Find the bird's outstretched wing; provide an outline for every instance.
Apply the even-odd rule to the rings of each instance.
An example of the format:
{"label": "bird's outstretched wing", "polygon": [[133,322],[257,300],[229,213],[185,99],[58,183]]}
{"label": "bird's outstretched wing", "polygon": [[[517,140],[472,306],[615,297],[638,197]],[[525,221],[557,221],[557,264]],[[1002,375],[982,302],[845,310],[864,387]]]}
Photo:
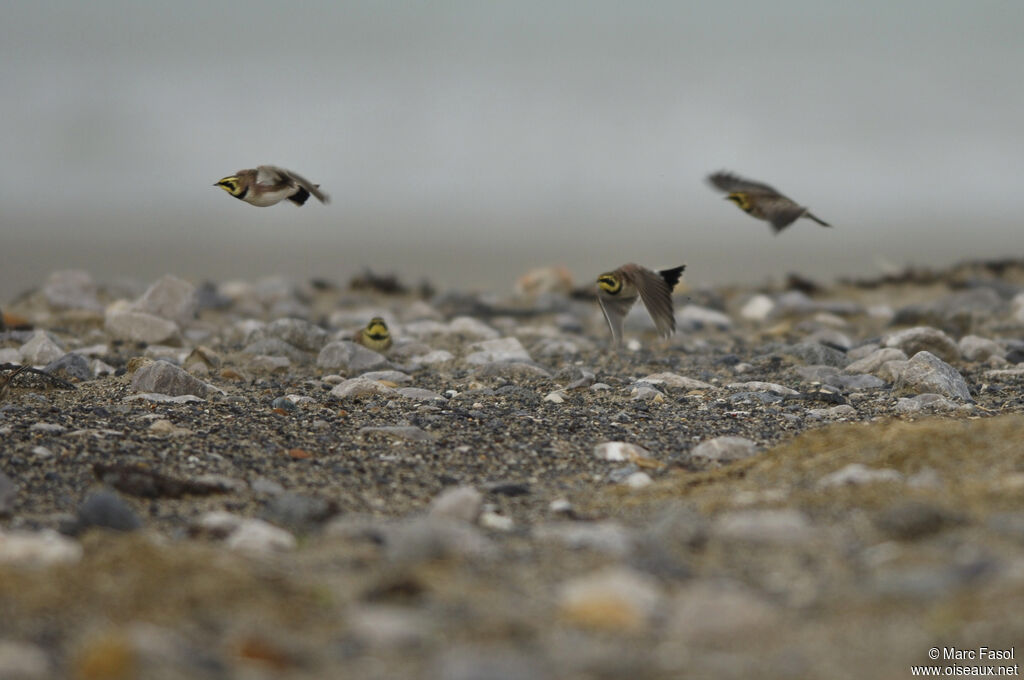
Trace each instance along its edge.
{"label": "bird's outstretched wing", "polygon": [[739,192],[781,195],[778,191],[769,185],[740,177],[732,173],[724,171],[720,171],[712,174],[707,177],[707,181],[714,187],[722,191],[729,193]]}

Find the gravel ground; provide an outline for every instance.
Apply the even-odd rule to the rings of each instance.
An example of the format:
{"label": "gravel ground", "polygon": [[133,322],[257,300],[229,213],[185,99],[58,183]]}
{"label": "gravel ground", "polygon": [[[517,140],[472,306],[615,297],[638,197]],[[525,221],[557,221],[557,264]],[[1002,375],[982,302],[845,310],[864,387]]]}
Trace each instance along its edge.
{"label": "gravel ground", "polygon": [[[373,277],[344,288],[323,281],[294,286],[278,279],[196,286],[170,276],[142,286],[100,284],[83,272],[56,272],[39,288],[4,304],[0,377],[27,363],[41,369],[13,376],[0,401],[0,678],[149,678],[378,677],[494,678],[859,677],[907,677],[933,647],[1010,649],[1022,640],[1024,588],[1024,263],[999,261],[823,286],[792,276],[785,285],[676,291],[678,333],[658,340],[641,307],[626,319],[627,347],[615,352],[591,291],[572,289],[556,270],[531,271],[509,297],[403,290]],[[387,319],[396,344],[383,356],[347,341],[374,315]]]}

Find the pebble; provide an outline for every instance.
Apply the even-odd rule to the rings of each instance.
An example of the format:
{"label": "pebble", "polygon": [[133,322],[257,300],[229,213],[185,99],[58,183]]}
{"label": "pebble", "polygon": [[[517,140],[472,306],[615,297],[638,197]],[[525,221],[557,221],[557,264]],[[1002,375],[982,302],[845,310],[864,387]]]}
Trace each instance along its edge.
{"label": "pebble", "polygon": [[84,531],[92,527],[96,527],[125,532],[133,531],[142,527],[142,521],[132,508],[116,493],[106,490],[101,490],[89,494],[77,509],[77,531]]}
{"label": "pebble", "polygon": [[640,471],[636,471],[627,476],[622,483],[629,488],[638,489],[646,487],[653,483],[653,479],[646,472]]}
{"label": "pebble", "polygon": [[348,632],[361,644],[376,650],[392,650],[401,651],[408,648],[419,648],[425,641],[431,627],[424,615],[415,607],[386,604],[360,604],[347,612]]}
{"label": "pebble", "polygon": [[929,393],[924,393],[911,398],[899,398],[895,406],[895,412],[902,414],[914,414],[922,412],[945,412],[954,411],[962,408],[962,405],[953,402],[939,394]]}
{"label": "pebble", "polygon": [[594,456],[600,460],[615,462],[634,462],[640,459],[650,459],[650,453],[645,449],[637,445],[626,442],[604,442],[594,446]]}
{"label": "pebble", "polygon": [[755,456],[758,452],[756,443],[746,438],[733,436],[723,436],[707,440],[694,447],[690,452],[689,457],[695,462],[703,464],[712,464],[723,465]]}
{"label": "pebble", "polygon": [[434,366],[452,361],[456,358],[452,353],[445,350],[434,350],[423,354],[419,354],[411,358],[410,362],[415,365],[424,366]]}
{"label": "pebble", "polygon": [[210,384],[199,380],[182,369],[165,361],[154,361],[138,368],[132,378],[131,386],[136,392],[145,393],[153,392],[173,396],[191,395],[199,397],[206,397],[214,393],[222,391]]}
{"label": "pebble", "polygon": [[778,395],[785,396],[790,396],[799,395],[798,391],[778,384],[760,381],[747,381],[749,382],[731,383],[726,385],[727,388],[733,390],[740,390],[752,392],[767,392]]}
{"label": "pebble", "polygon": [[663,385],[669,388],[675,388],[689,390],[706,390],[713,389],[712,385],[706,382],[686,377],[670,372],[664,372],[662,373],[650,374],[638,380],[637,383],[647,383],[651,385]]}
{"label": "pebble", "polygon": [[411,382],[412,378],[407,374],[396,370],[386,370],[384,371],[373,371],[362,373],[360,377],[371,380],[383,381],[397,385]]}
{"label": "pebble", "polygon": [[851,363],[844,352],[817,342],[803,342],[788,346],[784,349],[784,353],[798,359],[807,364],[828,366],[842,368]]}
{"label": "pebble", "polygon": [[51,529],[43,529],[36,532],[16,531],[6,531],[0,528],[0,564],[19,567],[42,568],[58,564],[76,563],[81,559],[83,552],[81,545],[76,541],[60,534]]}
{"label": "pebble", "polygon": [[293,318],[280,318],[269,323],[261,329],[263,335],[268,338],[278,339],[304,352],[318,353],[328,342],[328,333],[322,328],[303,319]]}
{"label": "pebble", "polygon": [[624,634],[639,632],[649,627],[659,609],[663,595],[660,588],[654,579],[638,571],[624,567],[609,567],[599,571],[570,579],[559,588],[558,601],[559,616],[568,623],[583,628]]}
{"label": "pebble", "polygon": [[852,486],[882,482],[892,482],[901,483],[904,478],[902,474],[896,470],[888,468],[872,468],[859,463],[852,463],[819,479],[818,486],[824,488],[839,486]]}
{"label": "pebble", "polygon": [[910,501],[898,504],[879,513],[872,520],[877,528],[891,537],[900,540],[914,540],[937,532],[952,525],[964,523],[965,519],[960,515],[928,503]]}
{"label": "pebble", "polygon": [[807,411],[808,416],[816,418],[827,419],[848,419],[857,417],[857,412],[855,408],[847,403],[829,408],[811,409]]}
{"label": "pebble", "polygon": [[149,287],[138,300],[133,303],[131,307],[133,311],[139,312],[170,320],[182,327],[186,326],[194,321],[198,307],[197,291],[194,285],[184,280],[171,275],[165,275]]}
{"label": "pebble", "polygon": [[68,353],[49,363],[43,368],[44,372],[70,382],[80,382],[92,379],[94,375],[88,359],[80,354],[76,353]]}
{"label": "pebble", "polygon": [[181,333],[178,325],[173,321],[142,312],[131,311],[129,303],[122,301],[122,303],[115,303],[108,308],[105,315],[105,330],[115,339],[138,343],[153,344],[167,344],[178,345],[181,341]]}
{"label": "pebble", "polygon": [[521,362],[532,362],[531,357],[517,338],[513,337],[497,338],[474,343],[469,346],[471,353],[464,358],[465,362],[472,365],[478,365],[498,363]]}
{"label": "pebble", "polygon": [[447,489],[443,491],[431,501],[428,513],[429,517],[466,522],[472,524],[476,523],[481,513],[483,505],[483,495],[472,486],[461,486]]}
{"label": "pebble", "polygon": [[776,608],[763,598],[739,584],[726,582],[714,583],[700,581],[686,586],[677,593],[668,606],[667,630],[673,639],[698,646],[742,639],[755,638],[768,633],[779,624],[779,615]]}
{"label": "pebble", "polygon": [[33,336],[20,347],[21,362],[32,365],[45,365],[57,361],[66,353],[50,336],[46,331],[38,330],[31,335]]}
{"label": "pebble", "polygon": [[48,656],[43,649],[34,644],[9,640],[0,640],[0,678],[7,680],[46,680],[54,676],[52,665]]}
{"label": "pebble", "polygon": [[29,430],[33,432],[38,432],[46,434],[59,434],[64,432],[68,429],[62,425],[55,423],[37,422],[30,426]]}
{"label": "pebble", "polygon": [[326,344],[319,352],[316,363],[319,368],[327,370],[335,370],[344,369],[356,374],[385,369],[389,367],[389,362],[384,356],[359,344],[347,341],[334,341]]}
{"label": "pebble", "polygon": [[434,517],[426,517],[400,523],[389,528],[385,534],[386,559],[394,563],[408,565],[447,559],[461,559],[474,560],[493,559],[497,554],[497,548],[474,526],[462,521],[455,521]]}
{"label": "pebble", "polygon": [[330,392],[331,397],[338,399],[342,399],[359,398],[377,396],[394,396],[398,394],[396,390],[377,381],[367,379],[360,377],[348,379],[332,388]]}
{"label": "pebble", "polygon": [[[634,536],[620,524],[610,521],[601,522],[549,522],[535,527],[533,534],[536,540],[557,542],[567,548],[575,550],[588,550],[614,557],[624,557],[632,552],[634,545]],[[553,514],[571,514],[573,510],[566,500],[552,501],[550,509]]]}
{"label": "pebble", "polygon": [[9,477],[0,470],[0,518],[9,517],[13,512],[18,492],[18,485]]}
{"label": "pebble", "polygon": [[536,655],[510,648],[492,645],[481,647],[455,646],[446,649],[435,662],[435,667],[430,677],[440,680],[551,680],[554,676],[545,669]]}
{"label": "pebble", "polygon": [[956,343],[944,332],[935,328],[924,326],[918,326],[893,333],[885,337],[883,341],[884,346],[899,349],[909,356],[913,356],[922,351],[926,351],[947,362],[957,361],[960,357],[960,351]]}
{"label": "pebble", "polygon": [[958,344],[958,349],[965,360],[973,362],[984,362],[992,357],[1005,358],[1006,352],[1002,345],[992,340],[974,335],[968,335],[961,338]]}
{"label": "pebble", "polygon": [[631,401],[648,401],[656,403],[663,403],[665,400],[665,395],[660,391],[655,388],[648,385],[641,385],[631,390]]}
{"label": "pebble", "polygon": [[727,512],[717,518],[712,525],[712,530],[715,535],[725,539],[777,545],[789,545],[805,543],[813,539],[816,533],[806,516],[798,510],[790,509],[773,509],[769,510],[744,510]]}
{"label": "pebble", "polygon": [[768,295],[756,294],[751,297],[741,308],[739,313],[742,318],[753,321],[765,321],[770,317],[775,308],[775,303]]}
{"label": "pebble", "polygon": [[453,319],[448,325],[447,332],[469,338],[473,338],[483,340],[494,340],[499,338],[501,333],[484,323],[472,317],[465,316],[461,316]]}
{"label": "pebble", "polygon": [[261,514],[261,518],[295,532],[306,533],[318,527],[327,521],[338,512],[337,504],[333,501],[322,497],[290,492],[285,492],[272,495]]}
{"label": "pebble", "polygon": [[893,391],[897,394],[916,393],[934,393],[967,401],[971,401],[968,385],[956,369],[928,351],[920,351],[905,362],[889,362],[885,365],[894,373]]}
{"label": "pebble", "polygon": [[877,349],[865,356],[848,364],[844,369],[845,373],[856,374],[870,374],[877,375],[882,367],[887,363],[891,361],[904,361],[908,359],[907,354],[900,349],[892,347],[883,348]]}
{"label": "pebble", "polygon": [[724,331],[731,329],[733,322],[729,316],[719,311],[696,305],[689,304],[682,307],[676,314],[677,327],[682,332],[695,332],[706,328]]}
{"label": "pebble", "polygon": [[257,354],[249,359],[246,363],[246,367],[255,372],[268,374],[285,372],[291,367],[292,361],[286,356],[275,356],[263,354]]}
{"label": "pebble", "polygon": [[50,273],[42,288],[42,292],[49,306],[59,310],[83,310],[99,312],[103,309],[98,297],[98,286],[89,272],[78,270],[61,270]]}
{"label": "pebble", "polygon": [[267,554],[295,550],[297,543],[294,535],[263,520],[251,518],[241,518],[226,537],[225,544],[229,549],[256,554]]}
{"label": "pebble", "polygon": [[442,402],[447,401],[445,397],[438,393],[430,390],[413,387],[398,388],[397,392],[401,397],[420,402]]}

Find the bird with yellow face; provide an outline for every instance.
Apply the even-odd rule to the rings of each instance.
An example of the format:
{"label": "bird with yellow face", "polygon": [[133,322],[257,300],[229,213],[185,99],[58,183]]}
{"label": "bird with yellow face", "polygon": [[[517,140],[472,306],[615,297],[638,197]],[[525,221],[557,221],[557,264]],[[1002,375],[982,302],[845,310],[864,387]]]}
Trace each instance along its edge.
{"label": "bird with yellow face", "polygon": [[310,182],[296,173],[270,165],[261,165],[254,169],[240,170],[233,175],[222,178],[213,185],[221,188],[233,197],[258,207],[268,207],[287,199],[298,206],[302,206],[312,194],[324,204],[329,203],[329,197],[319,189],[319,185]]}
{"label": "bird with yellow face", "polygon": [[598,300],[613,337],[613,344],[617,347],[621,345],[623,333],[623,320],[638,299],[642,300],[660,335],[664,337],[670,336],[675,331],[675,318],[671,294],[685,269],[684,265],[656,272],[636,264],[629,263],[597,277]]}
{"label": "bird with yellow face", "polygon": [[832,226],[811,213],[807,207],[799,205],[770,186],[759,182],[745,179],[728,172],[717,172],[707,178],[711,186],[727,193],[726,199],[735,203],[740,209],[754,217],[770,223],[775,234],[779,233],[799,218],[804,217],[812,220],[825,227]]}
{"label": "bird with yellow face", "polygon": [[354,336],[353,341],[379,353],[385,353],[392,345],[392,338],[388,327],[384,319],[375,316],[369,323]]}

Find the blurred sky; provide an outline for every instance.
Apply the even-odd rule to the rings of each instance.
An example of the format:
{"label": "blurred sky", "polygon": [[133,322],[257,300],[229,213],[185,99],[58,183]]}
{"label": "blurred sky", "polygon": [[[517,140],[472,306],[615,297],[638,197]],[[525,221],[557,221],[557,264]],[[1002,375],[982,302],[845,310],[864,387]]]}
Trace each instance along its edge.
{"label": "blurred sky", "polygon": [[[565,262],[581,281],[630,260],[657,267],[687,262],[690,284],[761,281],[793,271],[816,277],[877,274],[886,265],[941,265],[963,258],[1022,256],[1018,193],[1024,170],[1024,2],[909,0],[731,2],[554,2],[547,0],[436,2],[169,2],[51,0],[0,3],[0,302],[40,282],[54,269],[86,268],[102,282],[131,276],[148,283],[165,273],[219,281],[276,274],[344,280],[366,267],[448,287],[508,290],[517,275],[532,266]],[[725,168],[771,183],[836,226],[825,230],[804,219],[777,237],[703,184],[706,173]],[[291,168],[324,186],[334,202],[254,208],[211,186],[221,176],[264,162]]]}

